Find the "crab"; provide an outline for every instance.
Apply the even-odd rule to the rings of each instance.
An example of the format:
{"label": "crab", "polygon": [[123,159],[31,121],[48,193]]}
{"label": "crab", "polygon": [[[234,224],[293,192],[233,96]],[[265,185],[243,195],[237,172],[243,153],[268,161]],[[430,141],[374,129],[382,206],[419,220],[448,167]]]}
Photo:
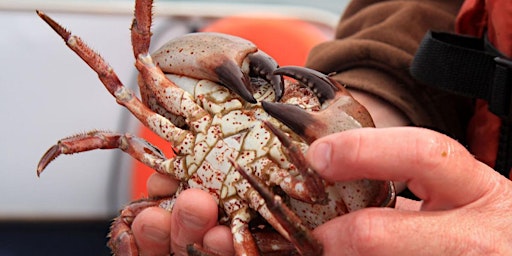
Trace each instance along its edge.
{"label": "crab", "polygon": [[[131,222],[138,213],[147,207],[158,206],[171,211],[176,198],[185,189],[198,188],[208,191],[218,203],[224,215],[219,221],[231,227],[236,255],[253,255],[292,250],[304,255],[321,255],[322,247],[311,234],[311,229],[337,216],[366,207],[376,206],[385,207],[393,206],[395,195],[393,183],[389,181],[362,180],[332,183],[324,181],[309,165],[303,155],[310,143],[325,135],[350,129],[374,126],[371,117],[364,107],[354,100],[344,86],[322,73],[302,67],[279,67],[275,61],[249,41],[229,35],[214,33],[193,33],[171,40],[154,53],[149,55],[152,0],[137,0],[131,29],[133,50],[139,75],[140,99],[129,89],[123,85],[111,67],[82,41],[41,11],[36,13],[61,36],[69,47],[81,57],[97,74],[108,91],[144,125],[169,142],[174,150],[175,156],[168,158],[158,149],[144,140],[132,135],[96,130],[62,139],[44,154],[37,167],[38,176],[57,156],[99,149],[120,149],[160,173],[169,175],[181,181],[177,193],[169,198],[141,199],[126,206],[112,223],[109,245],[115,255],[138,255],[138,250],[130,229]],[[271,233],[258,233],[249,223],[256,218],[260,218],[273,228]],[[188,247],[190,254],[204,253],[203,249],[196,244]]]}

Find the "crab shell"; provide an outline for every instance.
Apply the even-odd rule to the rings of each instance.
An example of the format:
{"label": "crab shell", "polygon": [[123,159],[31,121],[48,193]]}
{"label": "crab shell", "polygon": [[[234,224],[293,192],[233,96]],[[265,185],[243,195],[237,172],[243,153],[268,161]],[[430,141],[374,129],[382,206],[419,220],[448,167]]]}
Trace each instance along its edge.
{"label": "crab shell", "polygon": [[[258,252],[248,230],[248,222],[252,218],[248,208],[256,210],[280,233],[295,244],[300,253],[318,254],[322,248],[315,241],[307,227],[314,227],[338,215],[367,206],[387,206],[393,204],[394,194],[391,183],[380,181],[359,181],[333,184],[325,182],[309,167],[302,154],[307,148],[307,144],[326,134],[373,125],[371,118],[364,108],[353,99],[343,86],[318,72],[298,67],[277,68],[275,61],[248,41],[231,36],[213,33],[191,34],[171,41],[151,56],[147,52],[150,22],[141,22],[140,5],[136,10],[136,21],[133,25],[144,24],[147,31],[141,33],[139,28],[132,27],[132,37],[135,33],[134,49],[143,103],[129,89],[123,86],[110,66],[79,39],[42,13],[37,12],[100,77],[107,90],[145,125],[174,145],[177,155],[174,159],[166,159],[159,150],[146,142],[130,135],[97,131],[65,138],[49,149],[38,166],[38,175],[54,159],[61,154],[70,154],[89,150],[119,148],[158,171],[182,179],[180,190],[195,186],[211,192],[229,215],[235,241],[235,249],[241,254]],[[113,224],[110,244],[114,251],[136,255],[137,249],[130,231],[131,220],[144,208],[156,205],[171,209],[175,197],[163,199],[135,202],[127,207]],[[277,185],[284,191],[286,204],[267,189]],[[282,78],[285,74],[296,79],[285,87]],[[265,82],[260,84],[249,77],[262,77]],[[136,1],[147,8],[151,5],[143,1]],[[253,151],[260,155],[246,155]],[[162,72],[172,72],[168,76]]]}

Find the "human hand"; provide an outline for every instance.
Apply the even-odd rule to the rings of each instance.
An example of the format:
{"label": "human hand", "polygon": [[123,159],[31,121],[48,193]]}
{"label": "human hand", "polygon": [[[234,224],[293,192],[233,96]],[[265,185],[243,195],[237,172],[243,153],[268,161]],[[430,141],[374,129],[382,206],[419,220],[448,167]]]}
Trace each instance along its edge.
{"label": "human hand", "polygon": [[[474,159],[461,145],[445,136],[429,130],[417,128],[393,128],[355,130],[325,137],[312,145],[307,156],[321,175],[330,180],[342,180],[366,177],[403,180],[415,194],[422,198],[421,211],[413,210],[416,205],[399,198],[396,209],[379,208],[365,209],[342,216],[330,221],[314,230],[314,234],[324,245],[325,255],[338,255],[342,250],[349,255],[381,255],[392,254],[405,255],[412,254],[416,255],[493,254],[505,254],[510,252],[512,236],[509,231],[512,227],[512,220],[509,216],[512,206],[512,182],[499,175],[490,168]],[[185,225],[165,210],[157,208],[147,209],[136,218],[132,228],[142,255],[166,255],[171,248],[183,248],[188,244],[197,242],[224,255],[233,255],[230,230],[223,226],[215,226],[217,217],[216,205],[207,193],[193,190],[180,196],[186,202],[197,202],[182,206],[198,216],[198,222],[190,226]],[[318,145],[326,141],[331,142],[332,157],[327,167],[318,166],[322,161]],[[171,185],[160,186],[172,180],[158,175],[147,182],[155,189],[173,187]],[[154,240],[141,226],[146,225],[167,234]],[[188,236],[171,244],[171,227],[175,227]],[[343,166],[343,171],[333,172],[330,166]],[[339,235],[339,230],[346,230],[343,235]],[[153,195],[158,195],[158,191],[152,191]],[[223,237],[214,242],[216,236]],[[175,209],[183,207],[178,203]],[[173,194],[172,190],[163,194]]]}
{"label": "human hand", "polygon": [[448,137],[426,129],[407,127],[380,129],[359,129],[330,135],[316,141],[310,146],[307,157],[315,170],[326,179],[333,181],[366,178],[404,181],[413,193],[423,200],[419,211],[402,209],[401,205],[402,201],[397,202],[397,209],[381,208],[373,208],[363,209],[334,219],[316,228],[314,234],[324,246],[324,254],[329,255],[419,255],[509,255],[512,251],[512,219],[509,214],[512,210],[512,182],[477,160],[461,145]]}
{"label": "human hand", "polygon": [[[205,192],[197,189],[190,189],[185,191],[179,196],[173,209],[172,213],[158,207],[153,207],[143,210],[134,220],[132,226],[132,230],[141,255],[147,256],[154,255],[168,255],[173,252],[177,255],[186,255],[186,246],[195,243],[200,244],[209,249],[222,255],[230,255],[234,254],[231,232],[227,226],[221,225],[217,226],[217,214],[218,208],[212,196]],[[149,178],[147,184],[149,197],[164,196],[168,196],[174,194],[177,187],[177,181],[168,176],[156,173]]]}

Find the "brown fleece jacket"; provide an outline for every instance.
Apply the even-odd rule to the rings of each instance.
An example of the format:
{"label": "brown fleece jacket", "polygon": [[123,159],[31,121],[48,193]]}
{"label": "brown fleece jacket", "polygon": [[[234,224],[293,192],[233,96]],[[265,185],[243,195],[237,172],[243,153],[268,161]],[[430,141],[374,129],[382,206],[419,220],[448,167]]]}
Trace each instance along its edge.
{"label": "brown fleece jacket", "polygon": [[353,0],[342,16],[336,31],[335,39],[321,44],[313,49],[308,58],[306,66],[320,71],[326,74],[335,73],[334,78],[350,88],[361,90],[378,96],[394,105],[406,115],[414,125],[435,129],[463,141],[467,121],[472,112],[471,102],[467,99],[434,89],[418,83],[409,74],[409,67],[419,43],[428,30],[443,31],[453,31],[455,18],[462,0],[393,0],[384,1],[368,0]]}

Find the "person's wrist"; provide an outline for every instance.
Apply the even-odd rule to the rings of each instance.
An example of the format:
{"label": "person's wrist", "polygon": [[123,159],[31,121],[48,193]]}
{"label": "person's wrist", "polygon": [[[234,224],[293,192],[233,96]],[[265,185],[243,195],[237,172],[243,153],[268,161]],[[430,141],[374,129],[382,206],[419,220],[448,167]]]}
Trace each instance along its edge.
{"label": "person's wrist", "polygon": [[405,126],[410,124],[410,122],[406,115],[400,110],[389,102],[373,94],[359,90],[348,88],[349,91],[355,99],[365,107],[371,115],[375,124],[379,128],[388,127]]}

